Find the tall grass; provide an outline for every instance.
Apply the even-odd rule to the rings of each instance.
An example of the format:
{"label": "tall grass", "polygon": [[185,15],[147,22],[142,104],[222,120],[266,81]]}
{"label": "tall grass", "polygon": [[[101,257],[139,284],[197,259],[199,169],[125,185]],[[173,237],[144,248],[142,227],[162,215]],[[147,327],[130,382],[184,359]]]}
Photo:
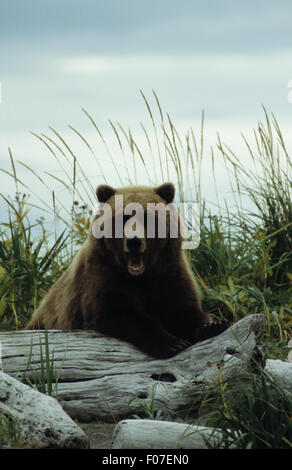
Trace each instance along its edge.
{"label": "tall grass", "polygon": [[[67,347],[69,343],[69,335],[62,362],[59,369],[56,369],[54,351],[50,351],[49,337],[47,328],[45,328],[44,335],[40,334],[39,337],[39,355],[40,359],[39,364],[37,367],[33,364],[33,336],[31,339],[31,344],[30,351],[26,367],[26,370],[20,378],[21,381],[32,387],[37,389],[40,392],[52,396],[57,396],[58,384],[61,375],[64,362],[66,357]],[[42,340],[42,336],[44,336],[44,346]]]}
{"label": "tall grass", "polygon": [[206,440],[207,448],[227,448],[234,447],[244,449],[292,449],[292,395],[284,391],[275,382],[264,370],[258,374],[247,372],[248,384],[236,383],[228,387],[220,379],[220,371],[218,371],[219,378],[216,391],[204,400],[204,407],[208,408],[208,412],[206,424],[222,430],[221,438],[216,440]]}
{"label": "tall grass", "polygon": [[26,204],[26,199],[18,194],[16,200],[18,207],[6,198],[6,202],[10,206],[9,224],[2,224],[2,229],[0,235],[0,277],[1,281],[0,296],[0,328],[4,329],[11,328],[16,329],[24,327],[33,311],[37,306],[44,294],[64,269],[64,262],[58,258],[64,247],[66,239],[63,232],[49,248],[47,244],[46,236],[40,224],[38,224],[41,232],[40,240],[36,240],[32,231],[37,227],[30,224]]}
{"label": "tall grass", "polygon": [[254,132],[254,140],[253,145],[243,136],[253,167],[252,171],[247,169],[228,147],[224,147],[221,143],[218,147],[223,158],[232,167],[236,182],[237,194],[245,194],[253,204],[255,211],[240,211],[241,223],[249,234],[256,235],[259,250],[265,264],[265,277],[266,285],[273,284],[279,286],[287,284],[290,279],[289,275],[292,271],[292,160],[288,153],[280,127],[274,115],[269,116],[264,107],[265,123],[259,122],[257,128]]}
{"label": "tall grass", "polygon": [[16,448],[21,446],[22,442],[20,429],[16,419],[11,416],[8,416],[4,414],[0,413],[0,448]]}

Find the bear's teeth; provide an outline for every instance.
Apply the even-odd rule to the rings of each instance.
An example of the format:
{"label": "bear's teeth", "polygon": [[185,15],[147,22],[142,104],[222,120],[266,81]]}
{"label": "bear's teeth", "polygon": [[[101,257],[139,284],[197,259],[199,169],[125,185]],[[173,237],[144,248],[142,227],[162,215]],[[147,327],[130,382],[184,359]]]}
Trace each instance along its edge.
{"label": "bear's teeth", "polygon": [[140,270],[143,266],[142,265],[138,266],[135,266],[130,264],[131,269],[139,271],[137,270]]}

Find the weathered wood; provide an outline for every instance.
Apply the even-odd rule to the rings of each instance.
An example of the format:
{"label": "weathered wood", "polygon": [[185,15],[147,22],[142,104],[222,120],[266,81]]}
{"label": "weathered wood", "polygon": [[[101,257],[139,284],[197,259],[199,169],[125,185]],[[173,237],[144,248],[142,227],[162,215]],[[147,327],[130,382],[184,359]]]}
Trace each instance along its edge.
{"label": "weathered wood", "polygon": [[221,430],[208,427],[172,422],[148,420],[129,420],[120,421],[116,426],[113,434],[112,449],[206,449],[207,447],[205,440],[206,439],[216,446],[222,438],[222,434]]}
{"label": "weathered wood", "polygon": [[56,448],[84,448],[88,447],[88,439],[81,429],[63,410],[57,400],[47,395],[40,393],[32,388],[22,383],[5,373],[0,371],[0,413],[13,418],[18,426],[20,435],[21,447]]}
{"label": "weathered wood", "polygon": [[267,359],[266,364],[265,371],[270,374],[270,375],[281,388],[291,393],[292,395],[292,363],[279,360]]}
{"label": "weathered wood", "polygon": [[[108,420],[132,416],[131,414],[140,412],[141,404],[149,404],[155,392],[155,408],[163,410],[166,416],[172,416],[180,409],[191,404],[196,394],[206,392],[219,375],[216,364],[220,362],[223,380],[230,380],[243,372],[256,350],[256,336],[265,319],[263,315],[255,314],[244,318],[218,336],[196,344],[172,358],[163,360],[152,359],[129,344],[91,331],[79,331],[65,332],[57,330],[49,330],[47,334],[50,347],[50,354],[54,353],[55,378],[60,374],[57,390],[57,397],[68,414],[82,421],[89,421],[97,418]],[[40,371],[40,338],[44,355],[45,331],[19,331],[1,333],[3,371],[13,376],[18,377],[25,375],[32,376],[27,366],[28,359],[31,354],[31,367],[36,371]]]}

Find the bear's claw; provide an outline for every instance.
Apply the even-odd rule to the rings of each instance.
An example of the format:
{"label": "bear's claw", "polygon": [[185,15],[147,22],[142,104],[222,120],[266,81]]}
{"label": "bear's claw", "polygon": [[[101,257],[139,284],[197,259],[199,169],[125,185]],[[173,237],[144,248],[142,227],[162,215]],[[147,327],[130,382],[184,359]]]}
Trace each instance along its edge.
{"label": "bear's claw", "polygon": [[224,331],[231,326],[231,323],[225,320],[220,321],[215,321],[211,323],[208,323],[198,328],[198,336],[196,342],[191,342],[187,340],[182,338],[178,338],[170,344],[167,348],[162,351],[160,349],[159,354],[155,355],[155,357],[165,359],[175,356],[192,345],[196,343],[213,337],[218,335]]}
{"label": "bear's claw", "polygon": [[199,341],[200,341],[211,338],[218,335],[223,332],[231,326],[231,323],[226,320],[222,320],[218,321],[213,321],[215,322],[205,324],[202,328],[199,335]]}
{"label": "bear's claw", "polygon": [[179,338],[179,339],[169,347],[167,357],[171,357],[176,355],[184,350],[190,346],[191,346],[191,342],[190,342],[187,340]]}

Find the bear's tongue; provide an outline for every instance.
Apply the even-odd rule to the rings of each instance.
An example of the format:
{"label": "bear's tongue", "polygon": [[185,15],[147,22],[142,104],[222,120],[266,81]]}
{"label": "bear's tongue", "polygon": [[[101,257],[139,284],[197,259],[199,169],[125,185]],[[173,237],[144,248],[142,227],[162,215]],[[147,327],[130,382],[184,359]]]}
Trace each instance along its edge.
{"label": "bear's tongue", "polygon": [[135,253],[129,253],[128,268],[128,272],[132,275],[136,276],[142,274],[144,271],[143,254],[139,252]]}

